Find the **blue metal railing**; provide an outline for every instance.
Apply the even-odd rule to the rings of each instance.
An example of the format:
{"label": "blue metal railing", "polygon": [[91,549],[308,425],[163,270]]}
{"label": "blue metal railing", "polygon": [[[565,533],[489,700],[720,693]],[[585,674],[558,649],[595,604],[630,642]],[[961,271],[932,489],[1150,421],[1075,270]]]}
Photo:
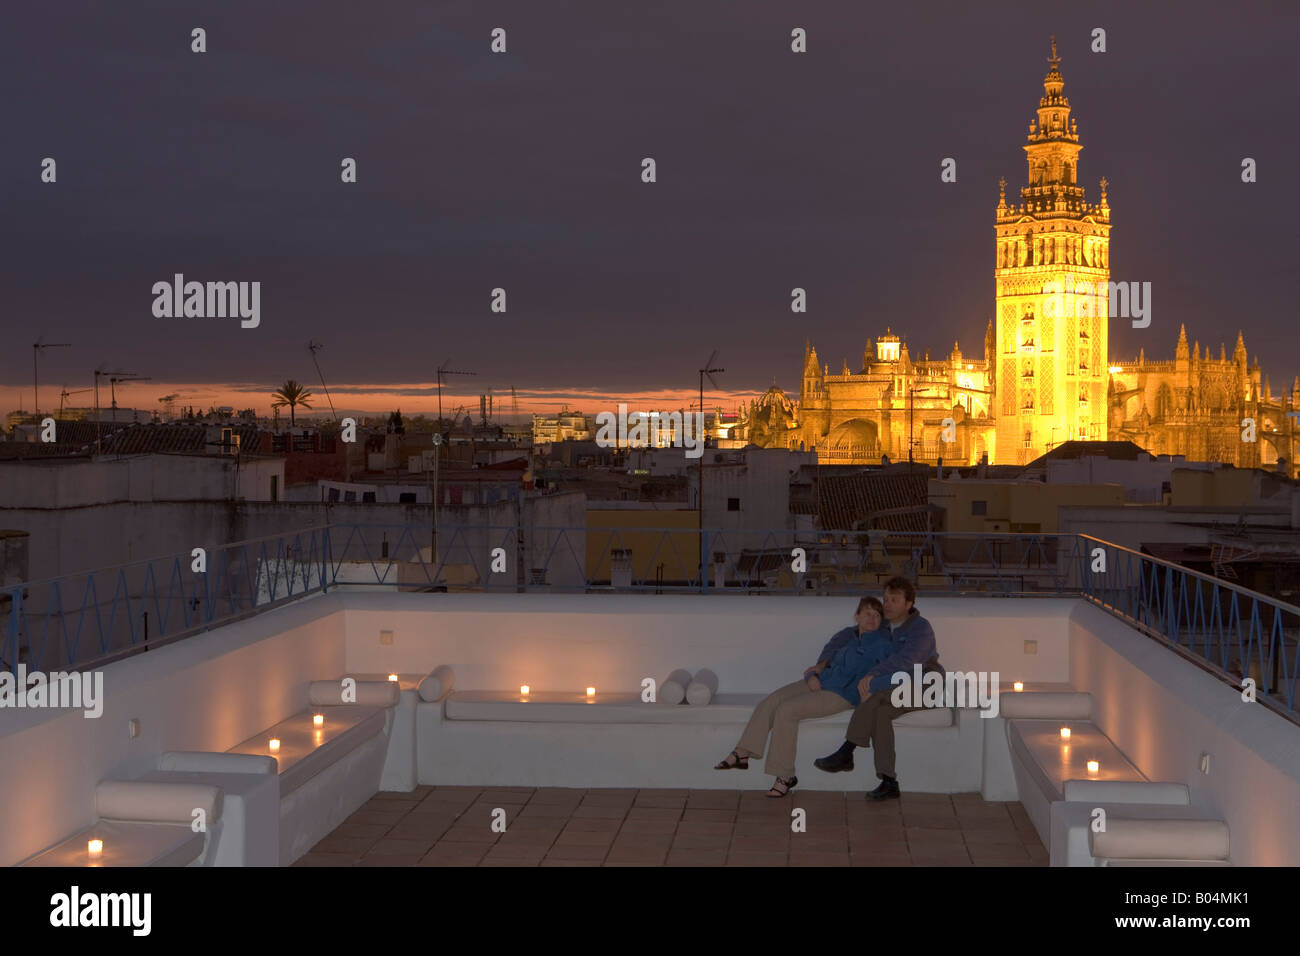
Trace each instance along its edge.
{"label": "blue metal railing", "polygon": [[427,590],[676,593],[856,594],[876,590],[893,575],[907,576],[929,595],[1074,596],[1087,600],[1239,687],[1248,676],[1262,701],[1295,721],[1300,649],[1300,609],[1246,588],[1083,534],[900,533],[879,531],[744,530],[649,527],[449,526],[434,534],[425,525],[335,524],[209,548],[202,571],[191,552],[6,588],[0,592],[0,671],[24,661],[30,669],[85,668],[209,629],[329,588],[423,591]]}
{"label": "blue metal railing", "polygon": [[0,670],[12,670],[21,662],[31,670],[48,671],[89,667],[237,620],[328,587],[329,529],[325,526],[259,538],[8,587],[0,591]]}

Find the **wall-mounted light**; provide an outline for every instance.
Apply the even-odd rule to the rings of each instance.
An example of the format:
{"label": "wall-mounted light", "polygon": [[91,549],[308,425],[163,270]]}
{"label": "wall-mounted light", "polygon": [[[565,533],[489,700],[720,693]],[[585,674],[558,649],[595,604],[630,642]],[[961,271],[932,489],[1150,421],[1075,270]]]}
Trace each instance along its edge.
{"label": "wall-mounted light", "polygon": [[1024,688],[1023,682],[1019,681],[1015,681],[1013,684],[1013,690],[1016,692],[1022,692]]}

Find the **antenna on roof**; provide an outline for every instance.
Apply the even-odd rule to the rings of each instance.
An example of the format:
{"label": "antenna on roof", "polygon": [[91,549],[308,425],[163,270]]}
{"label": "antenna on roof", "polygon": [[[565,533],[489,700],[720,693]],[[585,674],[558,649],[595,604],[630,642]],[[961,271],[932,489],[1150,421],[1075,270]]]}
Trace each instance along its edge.
{"label": "antenna on roof", "polygon": [[[725,372],[723,368],[712,366],[718,357],[718,349],[714,350],[699,371],[700,433],[697,437],[700,443],[698,486],[698,522],[700,535],[699,539],[700,553],[699,564],[701,588],[705,588],[705,557],[703,539],[704,459],[707,446],[707,429],[704,418],[705,414],[704,407],[703,388],[705,376],[716,390],[721,388],[711,374]],[[683,431],[686,427],[685,416],[683,422]]]}
{"label": "antenna on roof", "polygon": [[310,352],[324,391],[331,406],[331,412],[337,422],[337,414],[334,407],[317,360],[316,359],[316,352],[323,348],[323,344],[317,342],[313,340],[308,343],[307,347]]}

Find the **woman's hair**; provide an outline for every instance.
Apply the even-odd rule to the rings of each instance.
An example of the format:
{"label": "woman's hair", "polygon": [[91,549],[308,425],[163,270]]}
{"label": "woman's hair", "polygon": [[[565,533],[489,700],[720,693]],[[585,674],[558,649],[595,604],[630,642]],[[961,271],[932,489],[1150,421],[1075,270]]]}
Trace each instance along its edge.
{"label": "woman's hair", "polygon": [[872,596],[862,597],[860,601],[855,614],[860,613],[864,607],[871,607],[878,613],[883,620],[884,616],[883,605],[880,600]]}

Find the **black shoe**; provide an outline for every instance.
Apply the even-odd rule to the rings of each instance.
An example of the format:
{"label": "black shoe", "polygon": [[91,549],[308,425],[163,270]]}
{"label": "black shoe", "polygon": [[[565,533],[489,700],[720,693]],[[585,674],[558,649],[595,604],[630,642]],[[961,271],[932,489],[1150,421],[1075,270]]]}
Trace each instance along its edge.
{"label": "black shoe", "polygon": [[874,790],[866,794],[866,799],[870,801],[879,801],[892,798],[896,799],[900,797],[900,790],[896,779],[888,778],[883,778],[879,786]]}
{"label": "black shoe", "polygon": [[829,773],[854,771],[854,763],[852,754],[844,755],[835,753],[825,757],[817,758],[814,762],[814,766],[818,769]]}

